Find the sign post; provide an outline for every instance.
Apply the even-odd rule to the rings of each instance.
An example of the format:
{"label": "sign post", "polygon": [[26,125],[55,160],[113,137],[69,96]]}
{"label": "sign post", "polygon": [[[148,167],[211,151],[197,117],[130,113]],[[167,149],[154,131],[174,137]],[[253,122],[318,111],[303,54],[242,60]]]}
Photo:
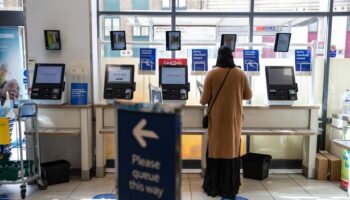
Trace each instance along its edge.
{"label": "sign post", "polygon": [[180,156],[180,127],[181,129],[179,109],[164,109],[165,105],[137,104],[123,104],[116,102],[116,123],[117,159],[116,158],[118,175],[117,182],[118,189],[117,196],[118,200],[139,200],[143,199],[152,200],[180,200],[180,188],[181,178],[180,171],[181,167]]}

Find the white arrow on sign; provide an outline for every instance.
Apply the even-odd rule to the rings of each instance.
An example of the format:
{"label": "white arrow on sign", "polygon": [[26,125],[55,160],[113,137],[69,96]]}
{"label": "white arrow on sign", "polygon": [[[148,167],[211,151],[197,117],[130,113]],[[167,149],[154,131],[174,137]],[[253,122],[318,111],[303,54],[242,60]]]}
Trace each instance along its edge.
{"label": "white arrow on sign", "polygon": [[133,130],[133,134],[135,138],[138,142],[142,148],[146,148],[147,146],[147,144],[144,138],[149,138],[158,140],[159,139],[158,135],[154,132],[149,130],[145,130],[143,129],[147,123],[146,119],[142,119],[134,128]]}

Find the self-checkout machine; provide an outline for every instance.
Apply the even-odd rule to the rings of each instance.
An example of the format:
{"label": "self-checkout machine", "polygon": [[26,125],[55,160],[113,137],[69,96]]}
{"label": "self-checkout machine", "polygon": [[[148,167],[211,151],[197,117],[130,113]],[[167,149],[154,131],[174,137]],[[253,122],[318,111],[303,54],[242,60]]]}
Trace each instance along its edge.
{"label": "self-checkout machine", "polygon": [[[37,104],[56,105],[66,104],[67,102],[66,88],[65,79],[66,81],[65,72],[65,64],[57,63],[36,63],[35,66],[32,85],[31,88],[31,99],[35,101]],[[54,52],[62,50],[60,32],[59,30],[44,30],[45,40],[45,46],[46,50]],[[35,58],[31,58],[28,62],[29,66],[29,70],[35,62]],[[55,38],[53,43],[50,39]]]}
{"label": "self-checkout machine", "polygon": [[190,85],[188,81],[188,70],[187,59],[175,59],[175,51],[181,50],[181,31],[166,31],[166,50],[171,51],[172,55],[172,59],[159,59],[159,85],[162,89],[162,94],[163,102],[166,103],[180,104],[185,105],[188,98],[188,93],[190,90]]}
{"label": "self-checkout machine", "polygon": [[[294,127],[293,123],[294,119],[290,119],[290,123],[285,124],[281,130],[277,129],[271,130],[277,134],[283,135],[283,131],[287,132],[291,132],[291,135],[300,133],[302,137],[303,156],[302,159],[302,171],[303,175],[309,178],[315,178],[315,162],[317,143],[318,124],[317,123],[318,115],[316,107],[309,104],[301,105],[296,104],[298,97],[298,85],[296,79],[297,79],[296,75],[302,76],[303,75],[310,75],[312,67],[310,50],[306,49],[295,49],[295,66],[282,65],[270,66],[266,66],[265,68],[267,95],[268,105],[273,109],[281,109],[281,113],[284,110],[290,112],[288,117],[296,119],[294,124],[299,124],[297,128],[289,128]],[[289,47],[292,34],[290,33],[277,33],[274,46],[274,52],[281,54],[289,52]],[[298,118],[306,115],[310,120],[304,133],[303,125],[301,121],[299,123]],[[311,90],[310,95],[311,103],[313,103],[312,92]],[[306,108],[312,112],[309,112],[302,111]],[[300,46],[309,46],[309,44],[303,44]],[[278,127],[283,125],[279,124]],[[312,85],[312,90],[314,89]]]}
{"label": "self-checkout machine", "polygon": [[298,99],[297,94],[298,90],[298,86],[295,81],[294,66],[265,66],[267,90],[268,101],[269,105],[291,105]]}
{"label": "self-checkout machine", "polygon": [[65,64],[41,63],[36,63],[35,66],[31,90],[31,99],[38,104],[51,105],[59,105],[66,104],[67,100],[65,79]]}
{"label": "self-checkout machine", "polygon": [[136,84],[134,81],[134,65],[121,65],[107,64],[105,70],[104,95],[104,99],[108,102],[106,103],[112,103],[114,99],[119,99],[132,100],[134,96],[133,94],[134,94]]}
{"label": "self-checkout machine", "polygon": [[[96,177],[104,177],[106,164],[106,158],[107,154],[106,150],[107,140],[107,136],[110,134],[115,134],[115,126],[113,106],[113,102],[116,100],[123,100],[131,102],[134,98],[134,93],[136,89],[135,76],[135,65],[127,63],[114,64],[113,62],[108,64],[104,65],[104,77],[101,81],[103,85],[102,89],[103,91],[103,102],[99,105],[95,105],[96,125]],[[111,47],[111,51],[122,51],[127,49],[126,42],[125,31],[110,31]],[[116,162],[114,167],[117,167],[118,162]]]}
{"label": "self-checkout machine", "polygon": [[[113,102],[113,99],[119,99],[132,100],[136,85],[134,81],[134,76],[135,66],[127,64],[107,64],[105,67],[104,91],[103,96],[109,105]],[[126,38],[125,31],[110,31],[111,50],[116,51],[126,50]]]}
{"label": "self-checkout machine", "polygon": [[[298,90],[298,86],[295,80],[295,74],[293,66],[266,66],[265,69],[266,81],[268,104],[272,106],[275,105],[292,105],[298,98],[297,94]],[[291,33],[277,33],[274,48],[274,52],[289,52],[289,46],[291,37]]]}
{"label": "self-checkout machine", "polygon": [[169,103],[180,104],[185,105],[188,98],[188,94],[190,90],[190,85],[188,81],[188,72],[187,59],[159,59],[159,85],[162,89],[162,97],[164,103]]}

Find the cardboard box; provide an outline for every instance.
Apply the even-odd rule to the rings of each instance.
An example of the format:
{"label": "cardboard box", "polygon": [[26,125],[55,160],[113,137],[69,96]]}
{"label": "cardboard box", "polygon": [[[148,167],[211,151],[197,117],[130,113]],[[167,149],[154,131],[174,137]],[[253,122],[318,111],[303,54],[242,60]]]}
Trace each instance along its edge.
{"label": "cardboard box", "polygon": [[328,159],[328,180],[333,181],[339,181],[341,176],[341,160],[335,156],[330,153],[326,151],[320,151],[321,154]]}
{"label": "cardboard box", "polygon": [[328,159],[321,154],[319,152],[316,156],[316,179],[319,180],[327,180],[328,172]]}

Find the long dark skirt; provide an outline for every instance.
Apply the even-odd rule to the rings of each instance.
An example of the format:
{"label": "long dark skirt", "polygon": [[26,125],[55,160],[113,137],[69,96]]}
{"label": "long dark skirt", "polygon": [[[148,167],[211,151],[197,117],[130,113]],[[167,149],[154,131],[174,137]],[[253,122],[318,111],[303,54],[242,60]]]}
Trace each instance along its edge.
{"label": "long dark skirt", "polygon": [[239,188],[241,184],[240,179],[240,167],[241,163],[240,158],[228,159],[213,159],[208,157],[208,151],[206,157],[207,164],[207,168],[205,174],[204,182],[202,187],[208,196],[216,197],[214,196],[220,196],[223,198],[231,199],[235,199],[237,194],[238,194]]}

